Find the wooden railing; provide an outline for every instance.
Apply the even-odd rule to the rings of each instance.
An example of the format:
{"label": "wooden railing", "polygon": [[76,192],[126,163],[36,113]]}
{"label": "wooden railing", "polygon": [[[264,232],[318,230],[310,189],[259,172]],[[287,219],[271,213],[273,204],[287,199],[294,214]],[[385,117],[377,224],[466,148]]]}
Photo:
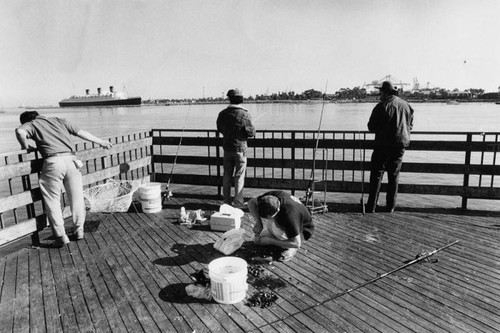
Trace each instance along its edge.
{"label": "wooden railing", "polygon": [[[269,189],[304,190],[310,186],[311,180],[317,181],[315,189],[319,191],[355,193],[367,192],[371,152],[373,147],[373,134],[362,131],[323,131],[319,133],[312,131],[258,131],[256,138],[249,140],[248,166],[245,186],[249,188]],[[141,133],[113,138],[114,147],[109,151],[83,143],[77,145],[77,157],[84,161],[83,178],[85,187],[97,185],[110,178],[127,179],[149,179],[159,182],[203,186],[215,186],[221,194],[223,167],[222,138],[216,130],[153,129],[148,133]],[[467,209],[467,199],[500,199],[499,133],[439,132],[414,132],[410,146],[405,155],[400,180],[399,193],[457,196],[462,197],[462,208]],[[1,154],[0,177],[0,245],[31,233],[34,245],[38,243],[38,231],[46,227],[47,223],[38,183],[38,176],[42,163],[36,154],[27,154],[25,150]]]}
{"label": "wooden railing", "polygon": [[[316,184],[315,190],[323,190],[325,185],[328,192],[341,192],[356,193],[367,192],[369,185],[369,172],[371,152],[373,148],[373,134],[367,132],[343,131],[323,131],[319,134],[318,149],[314,159],[313,154],[316,146],[318,133],[311,131],[258,131],[256,138],[249,140],[248,165],[245,187],[267,189],[304,190],[308,187],[311,180],[323,180]],[[405,155],[400,178],[399,193],[457,196],[462,197],[462,208],[467,209],[467,199],[500,199],[500,164],[498,163],[500,150],[499,133],[445,132],[413,132],[412,141]],[[154,129],[152,133],[153,139],[153,169],[156,181],[196,185],[217,186],[220,195],[221,190],[223,169],[222,164],[222,138],[216,131],[202,130]],[[385,192],[385,184],[381,190]]]}
{"label": "wooden railing", "polygon": [[[38,232],[48,225],[38,184],[38,175],[41,169],[43,161],[36,153],[27,154],[25,150],[0,154],[1,159],[0,172],[0,245],[4,244],[23,236],[31,234],[34,245],[38,243]],[[109,139],[114,145],[110,150],[104,150],[91,143],[83,142],[76,145],[76,157],[85,163],[82,169],[84,188],[100,184],[111,178],[120,179],[136,179],[141,181],[145,178],[149,179],[151,164],[151,149],[152,139],[149,132],[143,132]],[[63,210],[64,217],[68,217],[71,213],[68,207]],[[67,198],[63,195],[62,206],[66,206]]]}

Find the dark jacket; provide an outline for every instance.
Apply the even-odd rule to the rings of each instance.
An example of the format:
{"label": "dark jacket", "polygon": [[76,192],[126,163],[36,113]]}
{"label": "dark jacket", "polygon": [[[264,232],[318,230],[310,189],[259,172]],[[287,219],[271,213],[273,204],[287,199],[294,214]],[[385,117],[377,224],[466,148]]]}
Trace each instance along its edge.
{"label": "dark jacket", "polygon": [[375,133],[375,147],[408,147],[410,142],[410,132],[413,127],[413,115],[414,111],[408,103],[394,94],[383,99],[377,104],[373,110],[368,123],[368,130]]}
{"label": "dark jacket", "polygon": [[228,107],[220,112],[217,119],[217,130],[223,134],[223,147],[225,151],[236,152],[244,152],[247,148],[247,138],[254,137],[256,132],[252,122],[251,117],[247,110],[238,105],[229,105]]}

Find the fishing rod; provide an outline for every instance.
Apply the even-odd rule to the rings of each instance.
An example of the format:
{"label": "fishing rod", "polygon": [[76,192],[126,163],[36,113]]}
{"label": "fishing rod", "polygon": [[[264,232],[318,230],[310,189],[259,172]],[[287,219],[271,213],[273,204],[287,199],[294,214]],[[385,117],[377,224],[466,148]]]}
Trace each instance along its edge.
{"label": "fishing rod", "polygon": [[176,165],[178,156],[184,135],[187,122],[189,118],[189,114],[191,109],[191,104],[189,104],[189,106],[183,126],[181,136],[178,143],[176,152],[169,177],[167,183],[164,195],[163,201],[168,198],[173,194],[169,191],[169,187],[173,175],[174,169]]}
{"label": "fishing rod", "polygon": [[457,240],[433,251],[417,257],[401,266],[383,274],[376,277],[370,280],[360,284],[354,287],[336,295],[331,300],[338,298],[342,296],[350,293],[365,286],[383,278],[387,276],[403,269],[428,258],[438,252],[445,249],[450,247],[460,242]]}
{"label": "fishing rod", "polygon": [[364,185],[365,175],[364,168],[365,152],[362,148],[361,136],[361,132],[359,130],[358,132],[359,149],[360,153],[360,163],[362,176],[361,179],[361,195],[360,202],[363,216],[365,214],[364,191]]}
{"label": "fishing rod", "polygon": [[[322,105],[319,123],[317,132],[317,136],[315,144],[315,147],[313,151],[313,156],[311,174],[309,181],[308,188],[306,192],[306,206],[308,205],[309,199],[314,200],[313,196],[314,190],[315,184],[314,186],[315,180],[315,166],[317,150],[319,145],[319,141],[321,132],[322,123],[324,112],[325,101],[326,93],[328,85],[328,81],[327,79],[323,96]],[[314,206],[314,202],[312,202],[313,207]]]}
{"label": "fishing rod", "polygon": [[[406,262],[406,264],[386,273],[379,275],[375,278],[359,285],[355,287],[345,291],[325,300],[310,306],[301,310],[304,312],[311,309],[329,302],[363,287],[367,285],[383,278],[389,275],[412,265],[416,263],[426,259],[438,252],[454,245],[460,242],[457,240],[433,251],[424,255],[418,256],[413,260]],[[288,314],[288,316],[279,318],[279,321],[282,321],[293,316]],[[276,321],[269,323],[271,325],[278,321],[277,319]]]}

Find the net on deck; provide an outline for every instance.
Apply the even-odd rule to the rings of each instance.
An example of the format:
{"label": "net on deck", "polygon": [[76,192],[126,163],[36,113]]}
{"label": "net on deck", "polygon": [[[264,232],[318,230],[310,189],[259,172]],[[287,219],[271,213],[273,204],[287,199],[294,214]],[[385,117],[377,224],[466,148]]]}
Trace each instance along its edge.
{"label": "net on deck", "polygon": [[131,204],[133,194],[139,187],[139,183],[136,181],[130,181],[126,180],[122,181],[118,181],[110,178],[105,184],[95,186],[84,190],[84,198],[90,203],[90,212],[127,212]]}

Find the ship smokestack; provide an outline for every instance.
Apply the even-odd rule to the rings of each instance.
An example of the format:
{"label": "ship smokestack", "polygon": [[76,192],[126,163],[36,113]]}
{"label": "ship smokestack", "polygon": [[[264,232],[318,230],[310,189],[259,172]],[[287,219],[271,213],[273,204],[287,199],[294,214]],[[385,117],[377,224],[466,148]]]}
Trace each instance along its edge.
{"label": "ship smokestack", "polygon": [[97,88],[97,92],[99,96],[101,93],[101,88]]}
{"label": "ship smokestack", "polygon": [[109,88],[111,93],[115,92],[113,90],[113,86],[110,86]]}
{"label": "ship smokestack", "polygon": [[89,95],[89,89],[86,89],[86,95]]}

